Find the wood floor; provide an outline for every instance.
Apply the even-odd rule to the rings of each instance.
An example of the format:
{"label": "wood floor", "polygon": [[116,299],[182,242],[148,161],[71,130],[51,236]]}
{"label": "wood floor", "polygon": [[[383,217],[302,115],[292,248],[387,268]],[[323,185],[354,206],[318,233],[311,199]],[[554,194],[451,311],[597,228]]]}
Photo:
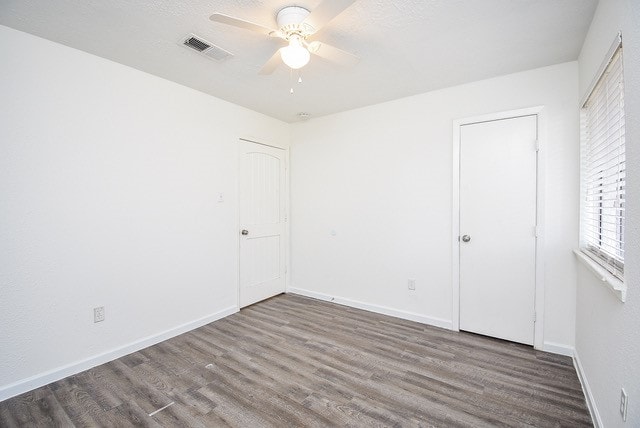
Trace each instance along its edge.
{"label": "wood floor", "polygon": [[282,295],[244,309],[236,314],[143,350],[0,403],[0,426],[166,426],[212,427],[225,426],[259,427],[312,426],[384,426],[461,427],[504,426],[569,427],[592,426],[582,391],[570,358],[536,351],[529,347],[466,333],[459,333],[294,295]]}

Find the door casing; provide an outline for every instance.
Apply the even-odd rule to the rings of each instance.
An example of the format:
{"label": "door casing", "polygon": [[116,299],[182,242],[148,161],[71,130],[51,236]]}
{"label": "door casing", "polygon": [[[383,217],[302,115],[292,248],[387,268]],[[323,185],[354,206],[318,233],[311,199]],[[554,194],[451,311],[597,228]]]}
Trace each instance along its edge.
{"label": "door casing", "polygon": [[534,324],[534,348],[542,350],[544,346],[544,225],[545,200],[544,196],[545,180],[545,169],[544,150],[546,146],[546,121],[543,105],[529,108],[500,112],[454,120],[453,125],[453,154],[452,219],[452,330],[459,331],[460,309],[460,244],[459,240],[460,232],[460,132],[461,126],[471,124],[533,115],[537,116],[537,128],[538,143],[536,172],[537,176],[536,197],[537,201],[536,210],[537,237],[535,255],[535,297],[534,308],[536,316]]}

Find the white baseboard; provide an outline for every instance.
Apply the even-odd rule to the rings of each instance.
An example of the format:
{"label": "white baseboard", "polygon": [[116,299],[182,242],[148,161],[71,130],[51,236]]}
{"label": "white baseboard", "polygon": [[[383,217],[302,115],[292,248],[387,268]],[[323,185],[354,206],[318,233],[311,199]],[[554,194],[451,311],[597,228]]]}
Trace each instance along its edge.
{"label": "white baseboard", "polygon": [[237,306],[233,306],[201,318],[181,325],[157,334],[149,336],[128,344],[95,356],[44,372],[16,382],[0,387],[0,401],[4,400],[40,387],[64,378],[81,372],[145,348],[184,333],[230,315],[238,311]]}
{"label": "white baseboard", "polygon": [[543,351],[570,357],[573,357],[575,352],[574,348],[571,346],[549,342],[544,341],[543,346]]}
{"label": "white baseboard", "polygon": [[573,359],[575,368],[583,390],[585,397],[588,409],[590,413],[595,428],[599,428],[603,427],[602,421],[596,406],[595,400],[593,396],[590,388],[582,365],[579,358],[577,351],[574,351]]}
{"label": "white baseboard", "polygon": [[323,293],[297,288],[289,287],[286,292],[331,302],[355,308],[360,309],[404,319],[451,330],[453,327],[452,321],[448,320],[426,316],[407,311],[404,311],[378,305],[366,303],[336,296],[331,296]]}

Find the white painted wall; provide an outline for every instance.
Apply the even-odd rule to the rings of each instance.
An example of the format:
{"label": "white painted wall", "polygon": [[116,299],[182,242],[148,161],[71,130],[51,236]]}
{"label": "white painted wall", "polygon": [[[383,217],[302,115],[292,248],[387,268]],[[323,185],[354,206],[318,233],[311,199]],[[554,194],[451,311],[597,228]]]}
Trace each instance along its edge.
{"label": "white painted wall", "polygon": [[[125,66],[0,26],[0,294],[0,399],[86,365],[116,356],[143,339],[188,328],[237,309],[237,192],[238,136],[288,145],[289,125]],[[94,324],[92,307],[106,307],[106,322]],[[224,193],[224,202],[217,203],[218,193]]]}
{"label": "white painted wall", "polygon": [[[571,351],[574,341],[576,262],[571,252],[578,241],[578,209],[579,127],[577,106],[578,90],[577,62],[572,62],[450,88],[316,119],[293,126],[291,156],[292,226],[292,289],[315,296],[334,296],[340,301],[360,304],[443,326],[450,325],[452,316],[451,239],[452,217],[452,120],[489,113],[544,105],[547,118],[548,145],[542,155],[546,157],[546,300],[544,340],[557,351]],[[407,278],[416,278],[416,292],[407,291]]]}
{"label": "white painted wall", "polygon": [[[585,94],[617,32],[621,30],[623,34],[627,160],[625,263],[625,279],[628,289],[626,303],[621,303],[613,293],[601,285],[587,268],[579,264],[578,272],[576,334],[576,353],[580,362],[602,425],[608,427],[635,427],[640,425],[640,3],[636,0],[601,0],[598,7],[579,59],[580,71],[580,94]],[[624,424],[619,413],[620,390],[623,386],[629,395],[628,419]]]}

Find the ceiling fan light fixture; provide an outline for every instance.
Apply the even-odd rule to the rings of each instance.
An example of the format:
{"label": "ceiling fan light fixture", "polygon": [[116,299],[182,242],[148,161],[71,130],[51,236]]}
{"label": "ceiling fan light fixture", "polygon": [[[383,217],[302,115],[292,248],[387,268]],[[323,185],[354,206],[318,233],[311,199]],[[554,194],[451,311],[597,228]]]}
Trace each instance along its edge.
{"label": "ceiling fan light fixture", "polygon": [[317,0],[318,4],[312,12],[305,8],[298,6],[286,6],[279,10],[276,17],[277,29],[274,29],[242,19],[216,12],[209,17],[212,21],[263,34],[273,38],[277,38],[287,41],[288,45],[275,51],[260,70],[259,74],[264,75],[270,74],[283,62],[292,69],[300,69],[310,61],[311,53],[329,61],[342,65],[352,66],[358,61],[358,57],[333,46],[315,41],[307,40],[357,0]]}
{"label": "ceiling fan light fixture", "polygon": [[293,35],[289,41],[289,46],[280,49],[281,58],[286,65],[293,69],[298,69],[303,67],[310,61],[310,53],[303,45],[300,37]]}

